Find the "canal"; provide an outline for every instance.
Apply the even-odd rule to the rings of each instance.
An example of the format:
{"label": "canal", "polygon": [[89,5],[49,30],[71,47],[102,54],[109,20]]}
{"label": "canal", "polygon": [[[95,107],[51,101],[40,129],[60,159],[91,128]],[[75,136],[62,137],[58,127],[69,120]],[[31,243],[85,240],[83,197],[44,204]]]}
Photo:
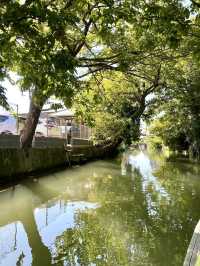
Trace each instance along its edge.
{"label": "canal", "polygon": [[43,266],[48,265],[93,265],[124,266],[128,265],[141,266],[181,266],[183,262],[194,228],[200,217],[200,168],[198,164],[193,164],[186,161],[178,161],[172,162],[168,161],[161,155],[148,153],[144,151],[131,151],[113,160],[102,160],[38,178],[30,178],[14,186],[0,190],[0,266],[29,265]]}

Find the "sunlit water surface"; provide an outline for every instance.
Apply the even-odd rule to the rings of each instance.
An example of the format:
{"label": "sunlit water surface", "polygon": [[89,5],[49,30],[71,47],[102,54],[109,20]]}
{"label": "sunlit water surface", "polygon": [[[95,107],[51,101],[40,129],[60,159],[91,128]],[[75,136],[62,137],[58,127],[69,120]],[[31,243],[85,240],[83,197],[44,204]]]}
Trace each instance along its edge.
{"label": "sunlit water surface", "polygon": [[93,162],[80,167],[77,167],[39,178],[29,179],[0,192],[0,266],[35,265],[39,266],[50,265],[109,265],[124,266],[129,265],[140,266],[144,265],[148,266],[155,265],[169,266],[173,265],[177,266],[182,265],[194,228],[200,217],[200,167],[196,164],[192,164],[188,162],[167,162],[161,155],[149,154],[144,151],[137,151],[123,154],[119,159]]}

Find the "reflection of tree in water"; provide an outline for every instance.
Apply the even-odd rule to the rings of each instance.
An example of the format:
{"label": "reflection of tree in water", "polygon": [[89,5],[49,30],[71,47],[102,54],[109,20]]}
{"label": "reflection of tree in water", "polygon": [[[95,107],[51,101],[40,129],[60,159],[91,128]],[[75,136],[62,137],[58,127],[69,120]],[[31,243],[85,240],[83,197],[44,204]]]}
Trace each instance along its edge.
{"label": "reflection of tree in water", "polygon": [[[139,265],[141,260],[149,266],[148,257],[145,250],[143,250],[139,241],[134,241],[135,236],[134,235],[132,226],[130,223],[132,219],[129,215],[129,209],[133,207],[133,198],[130,194],[131,190],[131,179],[126,177],[125,185],[121,185],[116,182],[120,180],[109,175],[104,178],[98,179],[96,186],[98,189],[96,192],[97,198],[100,198],[101,205],[98,209],[85,212],[79,212],[76,216],[76,228],[68,230],[56,239],[57,255],[54,261],[61,262],[64,257],[68,264],[66,265],[91,265],[92,262],[96,265],[130,265],[131,261],[135,265]],[[129,190],[125,196],[124,192],[128,190]]]}
{"label": "reflection of tree in water", "polygon": [[[94,213],[80,213],[77,218],[77,228],[74,230],[70,230],[66,232],[60,237],[57,240],[57,247],[62,259],[63,259],[63,254],[66,259],[70,265],[80,264],[81,265],[89,265],[92,263],[99,265],[128,265],[128,253],[125,247],[124,239],[114,234],[110,228],[103,228],[101,223],[99,223],[98,216]],[[59,260],[59,255],[56,259]]]}
{"label": "reflection of tree in water", "polygon": [[16,263],[16,266],[20,266],[23,265],[23,260],[25,256],[23,252],[22,252],[19,257]]}
{"label": "reflection of tree in water", "polygon": [[174,163],[168,163],[161,169],[156,173],[163,185],[170,192],[171,196],[171,207],[168,211],[177,215],[180,221],[179,228],[187,229],[188,234],[188,240],[189,240],[193,231],[195,226],[199,219],[200,185],[199,178],[200,168],[197,164],[183,163]]}
{"label": "reflection of tree in water", "polygon": [[[75,181],[67,184],[67,194],[62,194],[61,198],[63,202],[67,202],[71,199],[75,200],[75,196],[82,200],[86,199],[90,202],[95,202],[95,209],[91,209],[88,205],[84,209],[78,208],[73,207],[73,223],[69,223],[69,216],[61,216],[61,220],[57,223],[57,227],[61,230],[61,224],[65,225],[56,237],[55,232],[49,224],[52,219],[43,220],[38,209],[38,214],[34,217],[27,197],[20,214],[20,219],[24,226],[32,252],[30,259],[34,265],[108,265],[161,266],[181,266],[194,228],[198,219],[200,194],[199,169],[196,165],[192,165],[168,163],[162,165],[159,171],[153,174],[159,183],[167,192],[169,197],[164,197],[162,191],[157,189],[151,178],[148,186],[144,189],[144,182],[149,181],[149,176],[144,179],[137,171],[132,173],[128,170],[126,175],[120,176],[120,164],[115,164],[111,161],[105,164],[101,161],[95,169],[95,173],[84,175],[88,178],[81,177],[81,182]],[[47,224],[50,235],[55,235],[53,239],[53,245],[47,245],[42,241],[42,236],[39,224],[37,220],[37,216]],[[43,207],[39,208],[42,213],[47,214],[52,218],[51,213],[59,216],[57,209],[64,210],[64,206],[59,201],[55,210],[51,202],[45,198]],[[17,257],[19,265],[24,263],[28,254],[24,252],[24,259],[21,249]],[[151,208],[155,211],[149,210],[148,201],[150,195],[152,202]],[[72,210],[68,209],[67,213],[71,215]],[[13,247],[16,242],[13,234]],[[33,192],[33,184],[31,186]],[[19,202],[16,206],[20,206]]]}
{"label": "reflection of tree in water", "polygon": [[[156,191],[154,187],[150,187],[148,192],[143,190],[143,179],[139,174],[135,173],[134,184],[130,176],[111,175],[107,174],[100,178],[96,178],[95,193],[96,201],[100,203],[100,207],[95,210],[77,213],[76,218],[76,224],[75,228],[68,230],[56,239],[56,247],[57,247],[55,260],[59,265],[64,260],[68,262],[68,265],[107,265],[132,265],[137,266],[142,265],[154,266],[158,265],[167,266],[178,266],[183,264],[184,257],[196,222],[197,208],[199,201],[199,186],[195,188],[195,183],[189,186],[183,171],[182,171],[174,165],[165,165],[165,176],[158,175],[160,183],[164,186],[169,195],[170,200],[159,196],[159,191]],[[149,211],[147,194],[150,193],[154,203],[152,207],[157,211],[153,214]]]}

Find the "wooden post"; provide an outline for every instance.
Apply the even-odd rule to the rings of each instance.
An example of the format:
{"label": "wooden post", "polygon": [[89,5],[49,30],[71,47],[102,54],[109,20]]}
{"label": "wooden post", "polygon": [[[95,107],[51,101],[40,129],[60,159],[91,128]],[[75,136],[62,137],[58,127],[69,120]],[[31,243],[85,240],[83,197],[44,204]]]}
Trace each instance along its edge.
{"label": "wooden post", "polygon": [[200,263],[200,219],[198,223],[196,226],[191,240],[189,245],[185,259],[183,266],[195,266],[200,265],[197,263]]}

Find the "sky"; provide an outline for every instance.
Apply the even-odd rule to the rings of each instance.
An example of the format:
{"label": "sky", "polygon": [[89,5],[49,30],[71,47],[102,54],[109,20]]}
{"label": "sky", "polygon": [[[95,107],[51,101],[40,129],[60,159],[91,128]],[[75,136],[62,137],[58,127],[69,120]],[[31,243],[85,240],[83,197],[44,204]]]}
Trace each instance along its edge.
{"label": "sky", "polygon": [[[17,85],[14,85],[10,83],[8,79],[4,79],[6,80],[2,82],[1,85],[6,88],[6,94],[8,101],[8,102],[15,112],[18,104],[18,109],[19,113],[23,113],[28,112],[29,108],[29,102],[30,104],[29,96],[28,92],[22,94],[22,93]],[[15,74],[11,73],[11,78],[15,81],[17,80],[17,76]]]}
{"label": "sky", "polygon": [[[6,94],[7,100],[14,112],[17,112],[17,108],[18,108],[18,112],[19,114],[24,113],[28,113],[29,109],[30,101],[29,92],[24,92],[22,93],[19,87],[16,83],[17,79],[18,81],[18,76],[14,73],[10,73],[10,76],[13,81],[16,84],[14,85],[7,79],[4,80],[1,84],[5,89],[6,87]],[[57,99],[52,98],[45,104],[44,108],[50,108],[51,104],[54,103],[59,103],[63,104],[63,102]],[[0,108],[0,114],[8,114],[7,110],[6,112],[1,106]]]}
{"label": "sky", "polygon": [[188,6],[189,5],[191,4],[191,1],[189,0],[183,0],[183,3]]}

